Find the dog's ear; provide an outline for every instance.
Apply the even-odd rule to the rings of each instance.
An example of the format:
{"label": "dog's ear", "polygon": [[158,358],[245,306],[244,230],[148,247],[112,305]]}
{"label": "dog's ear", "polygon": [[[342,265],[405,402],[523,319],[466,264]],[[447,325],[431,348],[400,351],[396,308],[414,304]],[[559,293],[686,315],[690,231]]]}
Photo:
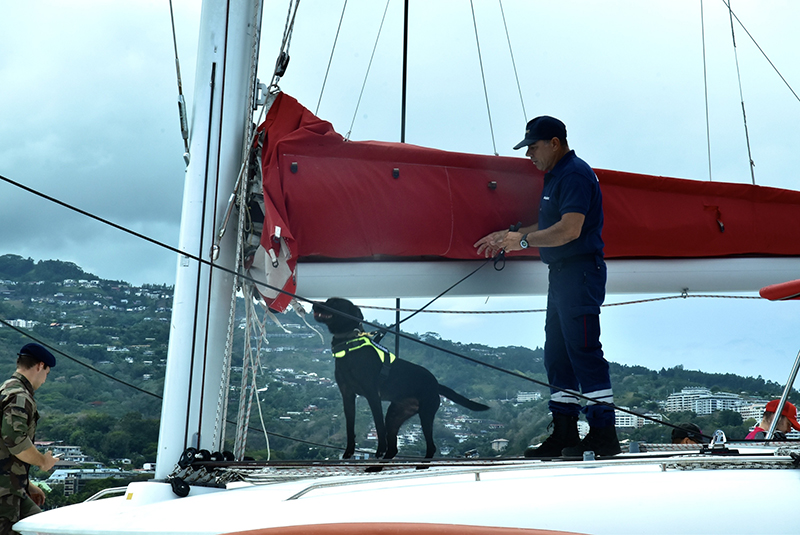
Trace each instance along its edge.
{"label": "dog's ear", "polygon": [[348,312],[351,315],[358,318],[360,321],[363,320],[363,315],[360,308],[352,303],[352,302],[347,301],[350,305]]}

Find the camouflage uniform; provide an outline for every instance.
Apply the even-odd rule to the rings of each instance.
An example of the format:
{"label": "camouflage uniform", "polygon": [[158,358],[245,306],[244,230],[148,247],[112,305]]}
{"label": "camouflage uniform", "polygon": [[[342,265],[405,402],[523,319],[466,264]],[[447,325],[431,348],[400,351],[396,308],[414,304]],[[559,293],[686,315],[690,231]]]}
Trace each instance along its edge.
{"label": "camouflage uniform", "polygon": [[16,371],[12,377],[0,386],[0,405],[2,409],[2,421],[0,427],[0,503],[0,535],[12,533],[11,526],[20,519],[42,512],[27,493],[29,465],[18,459],[16,455],[33,446],[34,436],[39,415],[34,397],[34,390],[27,378]]}

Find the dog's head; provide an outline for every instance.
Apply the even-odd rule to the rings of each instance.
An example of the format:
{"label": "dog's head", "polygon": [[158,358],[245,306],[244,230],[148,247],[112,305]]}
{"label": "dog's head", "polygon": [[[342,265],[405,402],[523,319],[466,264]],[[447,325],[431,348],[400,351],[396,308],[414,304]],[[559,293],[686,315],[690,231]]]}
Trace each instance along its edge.
{"label": "dog's head", "polygon": [[[327,326],[328,330],[335,335],[349,332],[360,329],[363,316],[359,308],[350,301],[343,298],[333,297],[326,300],[324,304],[316,303],[313,306],[314,319],[319,322]],[[342,314],[335,313],[340,311]],[[359,319],[352,319],[351,317]]]}

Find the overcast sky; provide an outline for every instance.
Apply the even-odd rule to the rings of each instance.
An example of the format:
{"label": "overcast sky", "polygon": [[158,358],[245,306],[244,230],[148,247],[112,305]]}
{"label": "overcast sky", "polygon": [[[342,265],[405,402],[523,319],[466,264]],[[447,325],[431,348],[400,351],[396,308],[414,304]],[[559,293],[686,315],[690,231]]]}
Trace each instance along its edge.
{"label": "overcast sky", "polygon": [[[558,116],[567,124],[571,147],[594,167],[708,181],[709,177],[700,0],[661,2],[504,0],[503,5],[525,105],[520,102],[498,1],[474,1],[494,134],[492,141],[469,1],[411,1],[406,142],[456,151],[521,156],[510,148],[521,138],[526,119],[543,114]],[[114,0],[36,1],[0,3],[0,174],[161,241],[177,246],[184,168],[176,102],[177,90],[168,1]],[[682,364],[688,368],[766,377],[783,383],[800,345],[798,304],[726,299],[687,299],[604,309],[602,318],[603,340],[609,360],[657,368]],[[360,106],[355,109],[386,3],[378,0],[350,0],[321,101],[321,90],[342,7],[342,1],[303,0],[298,13],[283,90],[320,115],[344,135],[355,118],[350,138],[400,141],[402,1],[391,1]],[[136,283],[174,283],[175,255],[73,213],[5,183],[0,183],[0,253],[70,261],[101,277]],[[739,68],[757,184],[799,190],[800,103],[737,22],[735,26]],[[723,1],[704,1],[712,180],[745,183],[751,180],[728,11]],[[800,90],[800,1],[732,0],[734,12],[795,91]],[[421,315],[406,326],[412,332],[436,331],[457,341],[535,347],[543,345],[543,313],[497,317]],[[200,1],[174,0],[184,90],[191,105]],[[259,78],[269,80],[283,30],[288,2],[266,1]],[[543,298],[444,299],[431,308],[472,309],[544,309]],[[609,304],[648,296],[608,296]],[[403,306],[418,306],[423,302],[408,300]]]}

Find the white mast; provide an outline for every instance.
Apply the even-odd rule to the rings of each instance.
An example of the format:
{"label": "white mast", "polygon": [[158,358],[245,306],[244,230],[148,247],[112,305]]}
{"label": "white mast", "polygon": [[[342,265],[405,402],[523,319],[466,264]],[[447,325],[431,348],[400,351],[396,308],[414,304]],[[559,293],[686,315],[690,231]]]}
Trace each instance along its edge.
{"label": "white mast", "polygon": [[[251,72],[254,52],[254,33],[260,31],[253,23],[260,0],[203,0],[191,124],[190,159],[186,174],[179,248],[188,254],[211,261],[211,248],[236,180],[241,164],[246,125],[250,118]],[[234,279],[232,274],[181,256],[178,262],[159,437],[156,478],[163,479],[172,471],[185,448],[191,446],[218,452],[221,433],[215,427],[224,425],[225,415],[216,418]],[[219,258],[214,262],[230,270],[235,270],[236,232],[231,231],[221,240]]]}

